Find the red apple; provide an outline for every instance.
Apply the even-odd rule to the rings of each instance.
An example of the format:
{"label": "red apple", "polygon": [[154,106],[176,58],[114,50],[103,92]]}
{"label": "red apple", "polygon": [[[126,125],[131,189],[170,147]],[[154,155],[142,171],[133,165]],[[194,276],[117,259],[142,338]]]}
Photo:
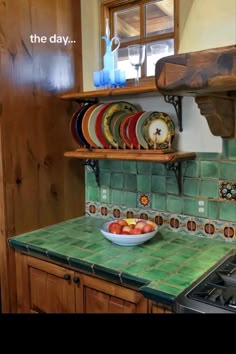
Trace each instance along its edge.
{"label": "red apple", "polygon": [[117,223],[123,227],[123,226],[127,226],[128,224],[124,219],[121,219],[117,220]]}
{"label": "red apple", "polygon": [[121,233],[123,234],[125,232],[131,233],[130,232],[131,229],[129,225],[127,226],[123,226],[122,229]]}
{"label": "red apple", "polygon": [[134,228],[130,230],[130,234],[134,235],[141,234],[142,234],[142,230],[139,228],[135,228],[137,227]]}
{"label": "red apple", "polygon": [[140,230],[144,230],[143,229],[146,224],[146,222],[142,221],[138,221],[135,226],[135,228],[139,228]]}
{"label": "red apple", "polygon": [[122,226],[120,225],[116,222],[111,222],[113,223],[109,224],[108,230],[110,233],[117,234],[121,234]]}
{"label": "red apple", "polygon": [[146,224],[143,229],[144,234],[145,233],[148,233],[154,231],[154,229],[152,225],[148,224]]}

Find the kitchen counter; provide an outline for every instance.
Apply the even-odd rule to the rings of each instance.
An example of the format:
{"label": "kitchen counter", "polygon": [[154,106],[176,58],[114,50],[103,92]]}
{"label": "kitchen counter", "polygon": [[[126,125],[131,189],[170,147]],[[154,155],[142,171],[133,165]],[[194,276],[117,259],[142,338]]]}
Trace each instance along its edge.
{"label": "kitchen counter", "polygon": [[108,219],[84,216],[10,238],[8,242],[16,251],[23,252],[33,256],[57,262],[63,265],[67,265],[79,270],[133,287],[138,288],[146,298],[169,305],[173,305],[176,297],[197,279],[201,276],[232,249],[236,251],[236,243],[226,242],[190,235],[186,235],[161,227],[154,238],[142,245],[131,247],[118,246],[105,239],[98,228]]}

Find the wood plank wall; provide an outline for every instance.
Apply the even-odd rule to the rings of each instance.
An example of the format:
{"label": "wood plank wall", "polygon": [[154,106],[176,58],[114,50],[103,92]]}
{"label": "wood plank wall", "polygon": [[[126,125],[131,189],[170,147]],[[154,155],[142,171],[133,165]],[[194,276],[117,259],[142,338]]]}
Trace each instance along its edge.
{"label": "wood plank wall", "polygon": [[[63,152],[75,148],[69,129],[69,123],[71,115],[77,108],[75,104],[60,100],[57,96],[65,91],[74,90],[79,90],[82,80],[80,12],[80,0],[0,0],[0,7],[0,231],[0,253],[2,308],[2,312],[16,312],[15,270],[14,253],[7,244],[7,238],[19,234],[82,215],[85,211],[84,183],[84,165],[78,160],[68,160],[63,157]],[[30,34],[49,37],[53,35],[68,36],[77,43],[67,45],[49,43],[31,43]]]}

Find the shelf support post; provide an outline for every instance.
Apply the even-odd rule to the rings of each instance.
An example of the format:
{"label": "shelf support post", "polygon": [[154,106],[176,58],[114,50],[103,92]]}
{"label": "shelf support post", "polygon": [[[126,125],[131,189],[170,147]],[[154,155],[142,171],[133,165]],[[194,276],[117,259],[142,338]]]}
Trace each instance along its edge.
{"label": "shelf support post", "polygon": [[179,128],[180,133],[181,132],[183,131],[182,118],[182,96],[168,95],[164,95],[164,98],[165,102],[169,103],[173,105],[177,116]]}
{"label": "shelf support post", "polygon": [[100,186],[99,179],[99,165],[98,160],[90,159],[86,159],[84,163],[85,166],[88,166],[88,169],[95,174],[95,178],[97,183],[98,188]]}
{"label": "shelf support post", "polygon": [[178,161],[179,162],[175,162],[171,163],[171,162],[167,164],[167,169],[173,171],[178,185],[178,189],[180,196],[182,193],[182,187],[183,183],[182,176],[182,163]]}

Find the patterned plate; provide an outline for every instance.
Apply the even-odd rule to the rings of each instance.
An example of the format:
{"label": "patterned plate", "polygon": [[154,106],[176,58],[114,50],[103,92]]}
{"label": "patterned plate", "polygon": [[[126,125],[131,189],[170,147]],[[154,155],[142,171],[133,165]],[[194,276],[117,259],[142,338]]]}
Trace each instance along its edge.
{"label": "patterned plate", "polygon": [[159,112],[151,112],[149,116],[143,121],[142,129],[143,135],[149,147],[156,149],[166,149],[171,148],[171,144],[173,140],[175,132],[175,127],[173,122],[167,113]]}
{"label": "patterned plate", "polygon": [[113,135],[111,131],[110,123],[114,114],[121,111],[125,111],[128,113],[134,113],[138,111],[138,109],[133,105],[127,102],[121,101],[117,102],[115,102],[110,105],[106,110],[103,115],[102,123],[102,127],[104,135],[109,144],[110,145],[114,147],[118,147],[118,144]]}
{"label": "patterned plate", "polygon": [[110,145],[106,139],[104,134],[102,126],[103,118],[105,112],[112,103],[107,103],[109,104],[104,104],[103,106],[97,115],[95,125],[95,132],[97,137],[101,144],[102,144],[103,148],[109,148],[110,146]]}

